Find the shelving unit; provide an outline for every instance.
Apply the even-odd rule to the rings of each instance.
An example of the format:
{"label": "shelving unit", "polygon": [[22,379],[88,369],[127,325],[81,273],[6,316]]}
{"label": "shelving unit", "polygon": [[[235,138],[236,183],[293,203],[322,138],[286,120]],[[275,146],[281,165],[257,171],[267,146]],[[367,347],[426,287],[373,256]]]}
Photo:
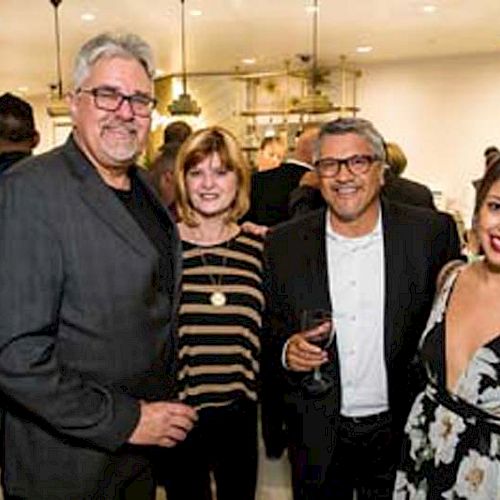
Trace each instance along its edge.
{"label": "shelving unit", "polygon": [[[357,82],[362,72],[349,66],[342,55],[339,65],[329,68],[320,68],[323,74],[328,75],[328,80],[320,81],[321,91],[318,90],[318,83],[311,85],[311,74],[308,68],[291,69],[288,60],[283,71],[249,74],[235,77],[242,83],[241,104],[237,114],[245,121],[243,142],[243,149],[252,161],[262,139],[269,135],[276,135],[284,138],[289,149],[293,148],[295,136],[305,123],[320,123],[339,116],[355,116],[359,109],[356,104],[357,90]],[[332,100],[334,105],[324,106]]]}

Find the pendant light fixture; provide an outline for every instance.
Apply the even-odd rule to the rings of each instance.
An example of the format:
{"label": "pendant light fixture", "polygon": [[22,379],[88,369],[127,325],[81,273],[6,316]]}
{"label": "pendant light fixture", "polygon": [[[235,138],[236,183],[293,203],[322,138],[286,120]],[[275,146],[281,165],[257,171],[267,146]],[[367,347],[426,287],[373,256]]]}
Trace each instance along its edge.
{"label": "pendant light fixture", "polygon": [[61,62],[61,48],[60,33],[58,9],[63,0],[49,0],[54,9],[54,29],[56,53],[56,67],[57,83],[50,85],[51,95],[51,101],[47,109],[48,114],[52,117],[65,116],[69,115],[69,108],[64,99],[63,88]]}
{"label": "pendant light fixture", "polygon": [[168,105],[168,109],[171,115],[192,115],[197,116],[201,113],[201,109],[195,100],[194,101],[187,92],[187,78],[186,59],[185,26],[185,0],[180,0],[181,6],[181,51],[182,73],[182,93],[172,103]]}
{"label": "pendant light fixture", "polygon": [[292,112],[305,113],[326,113],[334,111],[334,107],[327,96],[320,91],[319,86],[325,75],[325,71],[319,66],[318,59],[318,48],[319,42],[318,25],[319,9],[318,0],[314,0],[312,11],[313,24],[312,28],[312,55],[309,59],[311,65],[310,69],[306,71],[305,75],[307,79],[307,90],[306,95],[299,99],[299,100],[293,108]]}

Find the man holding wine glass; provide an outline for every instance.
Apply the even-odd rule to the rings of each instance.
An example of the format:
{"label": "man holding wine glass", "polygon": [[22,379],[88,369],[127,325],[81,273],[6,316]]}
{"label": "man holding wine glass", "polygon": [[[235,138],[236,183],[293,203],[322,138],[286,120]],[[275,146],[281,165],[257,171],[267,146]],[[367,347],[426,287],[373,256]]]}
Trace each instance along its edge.
{"label": "man holding wine glass", "polygon": [[446,262],[459,254],[458,236],[451,216],[423,209],[391,203],[380,196],[386,156],[383,138],[370,122],[357,118],[341,118],[325,124],[320,131],[316,150],[315,167],[327,207],[274,229],[267,241],[265,284],[267,308],[263,338],[263,430],[268,454],[277,455],[282,420],[285,424],[295,500],[352,499],[355,490],[358,500],[391,498],[401,433],[409,408],[417,389],[409,374],[409,366],[430,310],[438,271]]}

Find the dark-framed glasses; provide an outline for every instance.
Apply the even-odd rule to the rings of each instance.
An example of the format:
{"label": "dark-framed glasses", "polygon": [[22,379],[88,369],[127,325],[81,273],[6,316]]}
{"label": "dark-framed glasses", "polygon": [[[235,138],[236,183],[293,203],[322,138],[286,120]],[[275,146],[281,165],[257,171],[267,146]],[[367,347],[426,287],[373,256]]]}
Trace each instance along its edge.
{"label": "dark-framed glasses", "polygon": [[116,111],[120,108],[124,101],[128,102],[134,115],[141,117],[149,117],[155,107],[157,102],[154,98],[147,95],[138,93],[129,95],[124,94],[116,89],[107,87],[96,87],[88,89],[81,88],[77,90],[77,93],[85,93],[93,96],[95,106],[99,109],[106,111]]}
{"label": "dark-framed glasses", "polygon": [[317,172],[320,177],[333,177],[339,174],[339,173],[343,164],[352,175],[357,175],[366,173],[375,162],[380,160],[377,157],[369,155],[354,155],[347,158],[340,159],[329,157],[321,158],[314,163]]}

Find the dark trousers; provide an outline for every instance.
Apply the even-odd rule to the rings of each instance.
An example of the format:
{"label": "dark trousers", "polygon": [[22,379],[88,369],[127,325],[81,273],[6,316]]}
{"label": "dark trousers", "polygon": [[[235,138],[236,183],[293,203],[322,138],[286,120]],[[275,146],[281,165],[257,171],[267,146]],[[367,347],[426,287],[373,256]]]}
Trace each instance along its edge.
{"label": "dark trousers", "polygon": [[316,429],[319,434],[324,435],[323,446],[316,441],[315,449],[309,449],[301,443],[297,446],[290,444],[289,451],[292,469],[293,500],[352,500],[354,491],[357,491],[357,500],[380,500],[391,499],[395,478],[395,471],[398,458],[398,450],[395,436],[392,429],[391,415],[387,412],[379,415],[353,419],[341,417],[335,424],[334,441],[330,439],[327,427]]}
{"label": "dark trousers", "polygon": [[216,486],[217,500],[254,500],[255,496],[257,472],[257,411],[255,402],[245,400],[236,402],[226,407],[204,409],[200,413],[199,420],[184,442],[162,454],[163,458],[157,465],[159,472],[159,482],[165,486],[168,500],[212,500],[211,483],[210,476],[212,475]]}
{"label": "dark trousers", "polygon": [[341,417],[338,431],[337,442],[334,452],[332,461],[326,477],[325,491],[330,493],[328,498],[338,500],[352,500],[354,490],[356,490],[358,500],[380,500],[391,499],[394,485],[396,465],[398,458],[398,448],[390,414],[387,412],[379,415],[352,419]]}

